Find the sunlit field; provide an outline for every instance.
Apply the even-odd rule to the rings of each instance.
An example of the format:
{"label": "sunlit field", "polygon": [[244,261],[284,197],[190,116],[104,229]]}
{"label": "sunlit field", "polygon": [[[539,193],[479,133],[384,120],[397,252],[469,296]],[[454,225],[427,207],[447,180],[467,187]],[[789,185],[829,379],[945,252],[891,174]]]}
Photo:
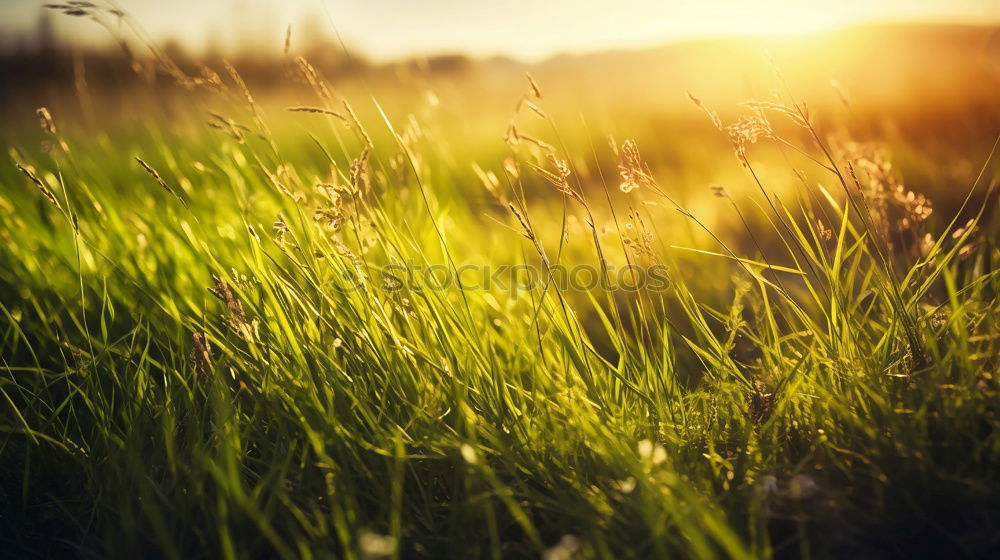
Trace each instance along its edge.
{"label": "sunlit field", "polygon": [[[106,24],[113,48],[40,49],[5,55],[0,194],[0,555],[15,558],[857,558],[988,558],[1000,553],[1000,348],[997,195],[1000,124],[1000,28],[983,24],[871,24],[805,34],[808,24],[764,37],[702,38],[659,47],[555,56],[534,62],[458,55],[369,63],[343,43],[300,39],[291,26],[280,40],[231,57],[168,46]],[[76,2],[47,9],[68,26],[127,18],[104,5]]]}

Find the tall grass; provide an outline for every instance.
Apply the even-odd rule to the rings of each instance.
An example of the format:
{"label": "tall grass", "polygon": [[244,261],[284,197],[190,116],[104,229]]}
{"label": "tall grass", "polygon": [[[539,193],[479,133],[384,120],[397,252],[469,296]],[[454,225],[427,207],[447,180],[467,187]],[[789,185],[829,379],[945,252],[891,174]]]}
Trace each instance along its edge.
{"label": "tall grass", "polygon": [[[25,557],[420,558],[734,558],[990,554],[998,549],[998,458],[996,226],[984,204],[955,218],[929,215],[930,203],[902,187],[897,173],[873,146],[822,131],[804,106],[787,98],[747,103],[745,118],[728,126],[707,110],[758,194],[738,197],[717,186],[719,208],[743,233],[712,233],[670,185],[661,185],[632,140],[571,154],[539,86],[530,80],[495,166],[456,159],[465,141],[417,118],[394,118],[372,99],[356,101],[382,115],[368,122],[303,60],[294,63],[316,98],[277,119],[299,119],[308,142],[280,139],[234,67],[205,79],[232,111],[199,128],[152,120],[114,137],[40,111],[46,149],[17,142],[0,172],[0,311],[0,537],[6,550]],[[430,265],[452,276],[465,265],[530,265],[535,282],[487,287],[468,285],[463,275],[443,288],[422,272]],[[779,197],[753,157],[756,143],[768,142],[808,165],[793,196]],[[621,290],[609,277],[625,265],[669,267],[669,290]],[[582,290],[559,283],[559,267],[584,264],[605,281]],[[966,201],[991,199],[997,175],[984,148],[981,173]],[[665,230],[679,215],[688,235]],[[750,242],[749,254],[731,245],[734,236]],[[187,111],[209,112],[194,96]]]}

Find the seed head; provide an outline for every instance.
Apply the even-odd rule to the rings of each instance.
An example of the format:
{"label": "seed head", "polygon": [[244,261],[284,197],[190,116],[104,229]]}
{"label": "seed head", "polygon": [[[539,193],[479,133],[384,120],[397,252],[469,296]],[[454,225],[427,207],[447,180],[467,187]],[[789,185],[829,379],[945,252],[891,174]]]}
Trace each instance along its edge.
{"label": "seed head", "polygon": [[46,107],[40,107],[36,109],[36,113],[39,118],[41,129],[52,135],[57,135],[57,129],[50,113]]}
{"label": "seed head", "polygon": [[717,113],[707,108],[702,101],[689,92],[687,92],[687,95],[692,102],[707,115],[716,128],[721,131],[723,130],[723,124]]}
{"label": "seed head", "polygon": [[654,182],[648,168],[642,160],[637,146],[634,140],[628,139],[623,143],[619,152],[620,163],[618,167],[621,180],[618,188],[624,193],[628,193],[643,186],[652,186]]}
{"label": "seed head", "polygon": [[193,342],[193,346],[190,357],[195,366],[196,370],[203,376],[209,373],[211,366],[209,354],[210,352],[210,346],[207,339],[203,333],[193,333],[192,338]]}
{"label": "seed head", "polygon": [[537,99],[541,99],[542,95],[536,81],[530,73],[526,73],[526,77],[529,83],[529,90],[528,94],[533,97]]}
{"label": "seed head", "polygon": [[29,178],[36,186],[47,200],[57,208],[61,210],[61,207],[57,199],[54,194],[37,176],[33,171],[25,167],[20,164],[16,164],[17,169]]}

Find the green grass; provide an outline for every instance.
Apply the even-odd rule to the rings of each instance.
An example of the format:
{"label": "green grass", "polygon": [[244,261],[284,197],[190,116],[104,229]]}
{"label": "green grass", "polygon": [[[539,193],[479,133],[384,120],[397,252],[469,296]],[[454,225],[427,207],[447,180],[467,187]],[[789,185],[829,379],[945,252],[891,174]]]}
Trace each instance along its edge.
{"label": "green grass", "polygon": [[[808,178],[779,199],[771,184],[788,182],[791,163],[759,172],[752,149],[745,172],[757,193],[716,201],[729,233],[705,232],[697,215],[675,205],[684,195],[649,178],[628,196],[618,191],[616,160],[602,142],[576,133],[565,144],[556,121],[542,119],[539,137],[573,168],[567,185],[582,198],[560,195],[535,168],[554,171],[547,152],[528,141],[508,146],[494,130],[490,153],[468,153],[483,134],[379,113],[369,100],[363,125],[317,114],[257,118],[258,107],[244,106],[240,139],[201,125],[155,118],[125,130],[60,120],[48,153],[34,150],[36,132],[8,130],[9,162],[0,167],[0,544],[20,556],[272,558],[696,558],[984,556],[1000,548],[1000,451],[997,385],[997,225],[972,201],[958,222],[945,215],[899,230],[900,217],[859,192],[842,155],[818,132],[770,116],[788,140],[761,140],[800,160]],[[379,270],[390,263],[401,277],[423,265],[531,265],[543,281],[526,289],[431,287],[420,274],[397,290]],[[564,289],[547,280],[548,266],[587,264],[596,272],[630,263],[669,266],[669,290]],[[969,193],[976,202],[996,184],[991,153]],[[476,160],[495,175],[501,199],[491,198],[470,165]],[[174,100],[174,109],[201,121],[205,105]],[[924,226],[937,235],[922,253],[903,236],[920,237]],[[342,185],[336,204],[313,189],[316,182]],[[272,133],[270,123],[295,118],[300,131]],[[878,170],[858,168],[860,182],[879,177]],[[512,157],[519,175],[503,171],[504,155]]]}

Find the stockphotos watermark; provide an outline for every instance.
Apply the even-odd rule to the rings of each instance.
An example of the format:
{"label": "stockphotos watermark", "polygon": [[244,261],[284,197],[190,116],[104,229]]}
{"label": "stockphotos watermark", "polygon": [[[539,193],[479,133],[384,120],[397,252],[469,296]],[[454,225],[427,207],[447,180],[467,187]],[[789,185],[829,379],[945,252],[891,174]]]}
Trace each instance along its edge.
{"label": "stockphotos watermark", "polygon": [[515,264],[485,265],[468,263],[456,265],[407,262],[398,262],[385,265],[368,267],[363,274],[356,270],[347,270],[336,284],[340,291],[350,292],[373,287],[388,292],[446,291],[452,289],[475,291],[507,292],[514,298],[520,293],[542,288],[556,289],[563,292],[587,292],[597,290],[616,292],[664,292],[670,289],[669,267],[662,264],[645,266],[630,264],[624,266],[579,264],[571,266],[555,264],[546,267],[527,264]]}

